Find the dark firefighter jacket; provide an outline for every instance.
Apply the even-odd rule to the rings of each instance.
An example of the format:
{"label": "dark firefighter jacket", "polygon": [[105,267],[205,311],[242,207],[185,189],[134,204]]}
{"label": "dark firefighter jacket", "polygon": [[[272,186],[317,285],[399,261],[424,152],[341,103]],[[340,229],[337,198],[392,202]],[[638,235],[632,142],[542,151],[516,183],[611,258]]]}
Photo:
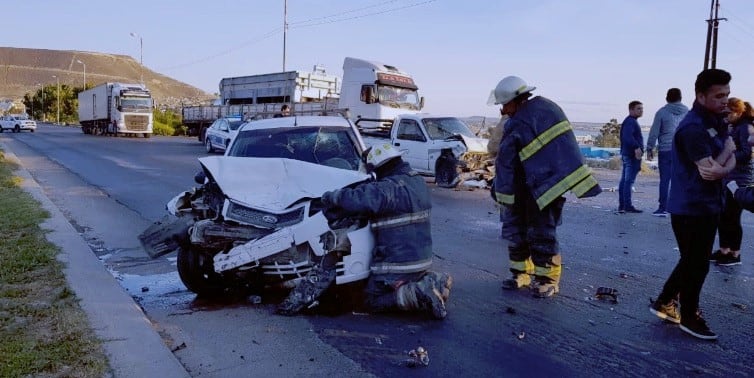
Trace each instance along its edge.
{"label": "dark firefighter jacket", "polygon": [[433,255],[430,222],[431,199],[429,190],[423,178],[409,168],[408,163],[402,162],[391,171],[376,181],[362,183],[353,188],[339,189],[332,194],[332,202],[347,214],[362,215],[370,218],[376,242],[371,269],[373,274],[401,274],[425,271],[430,267]]}
{"label": "dark firefighter jacket", "polygon": [[538,96],[524,102],[521,106],[505,125],[503,137],[496,160],[494,186],[496,201],[508,206],[514,203],[516,194],[529,189],[540,210],[569,190],[579,198],[595,196],[602,191],[588,167],[583,164],[583,158],[577,143],[571,126],[561,108],[548,99]]}

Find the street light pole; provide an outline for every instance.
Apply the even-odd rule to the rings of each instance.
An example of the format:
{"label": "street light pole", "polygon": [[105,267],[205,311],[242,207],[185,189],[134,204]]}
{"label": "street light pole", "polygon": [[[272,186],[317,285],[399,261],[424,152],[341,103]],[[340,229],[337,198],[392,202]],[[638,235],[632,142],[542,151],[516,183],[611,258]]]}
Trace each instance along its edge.
{"label": "street light pole", "polygon": [[131,32],[130,35],[131,36],[135,38],[138,38],[140,42],[140,61],[141,69],[140,67],[141,73],[140,72],[141,77],[141,81],[142,85],[144,83],[143,78],[143,38],[139,35],[137,33]]}
{"label": "street light pole", "polygon": [[56,122],[59,126],[60,122],[60,86],[59,77],[58,77],[55,75],[53,75],[53,78],[56,78],[57,84],[57,96],[56,94],[57,102],[57,122]]}
{"label": "street light pole", "polygon": [[80,60],[77,60],[77,62],[83,65],[83,77],[84,83],[83,85],[82,90],[86,90],[86,64]]}

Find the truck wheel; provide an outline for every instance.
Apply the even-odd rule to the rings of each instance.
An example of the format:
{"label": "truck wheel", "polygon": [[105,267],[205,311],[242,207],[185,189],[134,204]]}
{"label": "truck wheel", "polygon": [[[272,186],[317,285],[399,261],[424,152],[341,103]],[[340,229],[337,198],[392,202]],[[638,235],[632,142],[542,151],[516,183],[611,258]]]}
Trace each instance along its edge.
{"label": "truck wheel", "polygon": [[149,133],[143,133],[143,137],[146,138],[150,138],[151,136],[151,134]]}
{"label": "truck wheel", "polygon": [[200,142],[204,142],[205,140],[207,127],[202,127],[199,131],[197,137]]}
{"label": "truck wheel", "polygon": [[200,296],[212,296],[221,294],[225,291],[227,287],[224,283],[221,276],[214,271],[212,257],[208,254],[197,250],[193,248],[180,248],[177,254],[177,269],[181,280],[188,289]]}
{"label": "truck wheel", "polygon": [[3,133],[4,132],[4,128],[0,125],[0,133]]}
{"label": "truck wheel", "polygon": [[214,152],[214,148],[212,146],[211,141],[207,139],[206,141],[205,139],[205,145],[207,153],[211,153]]}
{"label": "truck wheel", "polygon": [[457,161],[454,157],[446,155],[442,155],[437,161],[435,169],[435,182],[437,186],[445,188],[453,188],[458,184],[459,180],[457,169]]}

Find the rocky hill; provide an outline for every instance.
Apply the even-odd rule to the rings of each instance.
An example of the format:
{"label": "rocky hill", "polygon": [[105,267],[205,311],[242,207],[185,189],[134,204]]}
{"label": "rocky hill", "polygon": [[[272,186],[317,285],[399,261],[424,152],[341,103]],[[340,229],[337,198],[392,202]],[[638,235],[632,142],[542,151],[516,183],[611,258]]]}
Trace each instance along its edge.
{"label": "rocky hill", "polygon": [[6,99],[16,101],[22,99],[24,95],[39,89],[37,83],[44,85],[56,84],[57,82],[53,75],[59,77],[61,84],[81,87],[83,82],[83,65],[76,61],[79,60],[86,64],[86,79],[89,87],[106,82],[122,82],[137,83],[141,80],[142,70],[145,83],[152,93],[158,106],[162,105],[172,108],[179,108],[181,104],[195,104],[208,101],[212,95],[192,86],[143,67],[130,56],[91,52],[0,47],[0,100]]}

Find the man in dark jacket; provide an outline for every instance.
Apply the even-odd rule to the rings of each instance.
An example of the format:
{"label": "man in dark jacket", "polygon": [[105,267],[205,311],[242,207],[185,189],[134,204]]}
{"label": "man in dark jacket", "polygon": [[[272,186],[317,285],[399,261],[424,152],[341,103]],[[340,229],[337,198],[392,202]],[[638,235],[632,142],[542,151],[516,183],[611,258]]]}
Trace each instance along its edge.
{"label": "man in dark jacket", "polygon": [[503,237],[508,240],[508,248],[512,278],[504,280],[501,286],[505,289],[515,289],[529,287],[533,295],[540,298],[550,297],[558,292],[561,275],[561,257],[555,231],[560,222],[565,198],[561,195],[570,190],[578,197],[594,196],[600,193],[601,189],[583,160],[571,126],[561,108],[551,101],[543,97],[530,98],[535,87],[528,86],[520,77],[508,76],[500,81],[491,94],[490,103],[502,105],[501,114],[511,116],[506,123],[495,164],[495,178],[491,193],[496,202],[503,206]]}
{"label": "man in dark jacket", "polygon": [[658,166],[660,177],[658,208],[651,214],[660,217],[667,217],[669,213],[666,210],[667,199],[670,180],[672,158],[671,153],[673,135],[679,123],[688,111],[688,109],[681,101],[682,98],[680,89],[676,88],[670,88],[667,92],[666,98],[667,104],[658,110],[655,115],[647,140],[646,150],[648,161],[653,160],[655,146],[657,146],[658,154]]}
{"label": "man in dark jacket", "polygon": [[638,120],[643,114],[643,106],[641,102],[632,100],[629,104],[629,114],[624,120],[621,126],[620,133],[620,147],[622,163],[622,173],[618,188],[619,194],[619,202],[618,213],[640,213],[643,211],[634,207],[632,203],[632,191],[635,180],[641,168],[641,159],[643,155],[643,138]]}
{"label": "man in dark jacket", "polygon": [[692,108],[680,123],[673,138],[671,183],[668,201],[668,210],[671,214],[671,224],[677,243],[680,255],[679,261],[666,281],[659,296],[648,309],[660,318],[680,325],[682,330],[697,338],[711,340],[717,339],[717,335],[708,328],[699,308],[700,293],[709,270],[709,261],[723,204],[722,180],[735,166],[735,144],[728,134],[723,118],[730,92],[730,74],[720,69],[704,69],[697,77],[695,84],[695,101]]}
{"label": "man in dark jacket", "polygon": [[429,271],[433,258],[430,218],[431,200],[430,193],[423,178],[401,159],[401,153],[389,144],[371,147],[366,159],[368,168],[376,174],[377,180],[359,184],[352,188],[345,188],[323,194],[322,199],[324,205],[336,214],[367,216],[371,221],[376,243],[366,290],[366,306],[369,311],[382,312],[398,310],[409,311],[422,311],[437,319],[444,319],[447,314],[446,305],[453,279],[447,274]]}

